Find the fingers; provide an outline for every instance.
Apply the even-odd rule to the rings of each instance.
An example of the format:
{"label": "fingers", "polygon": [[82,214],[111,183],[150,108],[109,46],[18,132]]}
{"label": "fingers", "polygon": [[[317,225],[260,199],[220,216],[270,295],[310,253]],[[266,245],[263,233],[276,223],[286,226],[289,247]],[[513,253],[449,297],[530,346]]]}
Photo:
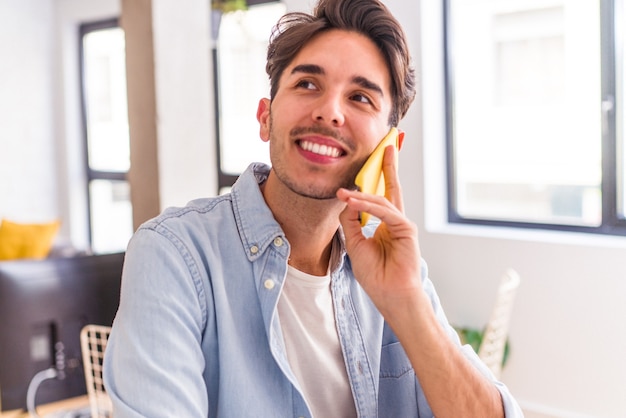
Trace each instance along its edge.
{"label": "fingers", "polygon": [[385,197],[397,208],[402,212],[404,212],[402,193],[398,173],[398,153],[396,148],[392,146],[386,147],[383,162],[383,171],[385,182]]}
{"label": "fingers", "polygon": [[360,242],[365,239],[362,232],[361,224],[359,215],[360,213],[358,209],[354,209],[349,202],[350,200],[347,189],[341,189],[337,194],[339,199],[347,203],[346,207],[339,216],[339,220],[342,226],[344,235],[346,239],[347,248],[351,250]]}
{"label": "fingers", "polygon": [[348,206],[342,215],[342,223],[346,221],[350,222],[354,221],[360,227],[358,212],[366,212],[378,218],[383,222],[392,223],[395,217],[403,217],[402,212],[390,202],[387,198],[363,193],[355,190],[340,189],[337,194],[338,198],[347,203]]}
{"label": "fingers", "polygon": [[[357,224],[359,220],[359,213],[364,212],[368,213],[378,218],[384,222],[390,222],[394,216],[403,216],[404,211],[402,195],[397,169],[397,149],[393,146],[388,146],[385,150],[382,169],[385,181],[385,197],[368,194],[354,190],[340,189],[337,193],[337,197],[348,204],[340,220],[346,231],[346,227],[350,228],[352,223]],[[358,228],[360,232],[360,224]],[[358,226],[354,226],[355,230]]]}

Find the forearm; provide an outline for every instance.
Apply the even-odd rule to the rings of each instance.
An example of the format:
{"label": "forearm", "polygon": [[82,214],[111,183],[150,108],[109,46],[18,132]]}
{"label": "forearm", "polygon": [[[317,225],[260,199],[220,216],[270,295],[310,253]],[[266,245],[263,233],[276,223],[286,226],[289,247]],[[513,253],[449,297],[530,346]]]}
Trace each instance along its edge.
{"label": "forearm", "polygon": [[[387,152],[384,167],[387,191],[385,198],[368,195],[355,191],[340,189],[336,196],[348,205],[340,217],[344,232],[347,252],[350,256],[355,277],[381,313],[398,338],[411,363],[431,409],[436,417],[503,417],[505,404],[496,385],[481,374],[469,360],[465,358],[460,348],[447,333],[445,316],[439,309],[434,289],[424,290],[424,286],[431,286],[420,255],[417,226],[403,215],[401,190],[395,169],[394,154]],[[367,211],[382,221],[370,237],[365,236],[358,220],[358,211]]]}
{"label": "forearm", "polygon": [[499,392],[493,383],[479,372],[464,356],[459,347],[450,338],[438,320],[425,293],[421,291],[412,300],[396,301],[390,310],[384,312],[385,318],[396,334],[410,360],[434,415],[438,417],[451,417],[466,416],[503,417],[504,413],[502,401]]}

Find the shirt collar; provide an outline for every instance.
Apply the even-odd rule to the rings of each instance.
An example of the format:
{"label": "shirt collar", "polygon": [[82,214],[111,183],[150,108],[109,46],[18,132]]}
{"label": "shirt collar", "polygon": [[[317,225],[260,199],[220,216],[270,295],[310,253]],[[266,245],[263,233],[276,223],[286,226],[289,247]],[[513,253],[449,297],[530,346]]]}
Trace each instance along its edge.
{"label": "shirt collar", "polygon": [[276,244],[277,249],[286,255],[290,252],[283,232],[266,203],[260,189],[259,185],[265,181],[269,175],[270,167],[260,163],[252,163],[241,175],[232,188],[231,193],[234,213],[240,235],[250,261],[254,260],[261,256],[270,245]]}
{"label": "shirt collar", "polygon": [[[289,246],[282,230],[265,201],[259,185],[266,181],[270,171],[270,166],[260,163],[252,163],[241,175],[232,188],[231,192],[234,212],[240,235],[250,261],[254,260],[261,256],[268,247],[273,244],[281,243],[280,238],[285,245],[275,245],[280,252],[282,247],[286,257],[289,251]],[[340,226],[333,240],[333,249],[331,253],[330,268],[331,272],[341,267],[346,254],[343,231]]]}

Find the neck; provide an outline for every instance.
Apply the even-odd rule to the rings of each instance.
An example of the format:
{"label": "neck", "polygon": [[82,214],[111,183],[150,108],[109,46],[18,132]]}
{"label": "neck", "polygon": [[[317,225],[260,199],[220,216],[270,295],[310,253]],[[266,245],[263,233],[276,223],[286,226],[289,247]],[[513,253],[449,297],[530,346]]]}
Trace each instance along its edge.
{"label": "neck", "polygon": [[314,199],[299,195],[293,192],[280,183],[271,172],[266,183],[261,187],[265,200],[277,221],[281,226],[291,246],[291,251],[289,263],[292,267],[312,275],[322,276],[326,274],[330,258],[333,238],[339,226],[339,215],[345,205],[337,199]]}

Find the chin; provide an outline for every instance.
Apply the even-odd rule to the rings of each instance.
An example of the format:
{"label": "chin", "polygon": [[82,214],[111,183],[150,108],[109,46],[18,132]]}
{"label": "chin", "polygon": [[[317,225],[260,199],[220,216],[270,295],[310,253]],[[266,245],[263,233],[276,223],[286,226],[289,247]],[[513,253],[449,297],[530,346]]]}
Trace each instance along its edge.
{"label": "chin", "polygon": [[294,192],[303,197],[315,200],[327,200],[336,199],[336,191],[339,189],[335,189],[335,191],[315,191],[309,190],[301,191],[293,190]]}

